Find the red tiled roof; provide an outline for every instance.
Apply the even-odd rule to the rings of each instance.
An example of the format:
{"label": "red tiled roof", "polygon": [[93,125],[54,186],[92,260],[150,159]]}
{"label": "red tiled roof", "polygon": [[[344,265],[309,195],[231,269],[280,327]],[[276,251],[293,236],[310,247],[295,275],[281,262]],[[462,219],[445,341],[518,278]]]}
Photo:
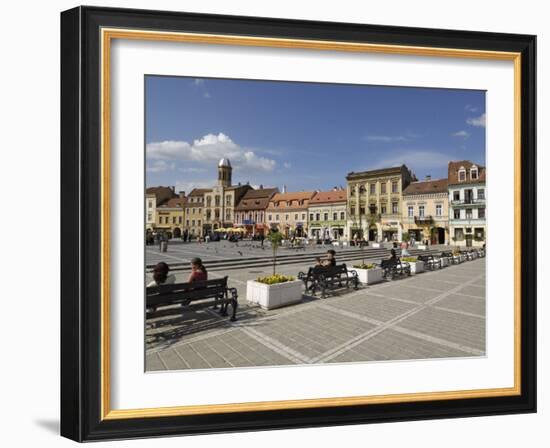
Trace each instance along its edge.
{"label": "red tiled roof", "polygon": [[266,209],[269,203],[271,197],[278,192],[278,188],[265,188],[267,189],[248,190],[239,202],[235,208],[236,211],[243,210],[255,210]]}
{"label": "red tiled roof", "polygon": [[421,181],[413,182],[407,186],[403,192],[404,196],[410,195],[414,195],[434,193],[447,193],[448,189],[448,183],[447,179],[437,179],[439,180]]}
{"label": "red tiled roof", "polygon": [[[470,184],[481,183],[485,182],[486,178],[486,170],[485,166],[475,164],[468,160],[464,160],[460,161],[453,161],[449,162],[448,167],[448,185],[463,184]],[[475,165],[478,169],[478,179],[472,180],[470,174],[470,169]],[[458,174],[459,171],[463,166],[466,171],[466,180],[462,181],[459,181]]]}
{"label": "red tiled roof", "polygon": [[158,207],[159,208],[180,208],[184,207],[187,201],[187,199],[186,198],[182,198],[176,197],[178,198],[172,198],[170,199],[165,203]]}
{"label": "red tiled roof", "polygon": [[313,198],[309,201],[310,205],[315,204],[323,203],[344,202],[347,200],[347,194],[345,190],[334,190],[330,191],[325,191],[317,192]]}

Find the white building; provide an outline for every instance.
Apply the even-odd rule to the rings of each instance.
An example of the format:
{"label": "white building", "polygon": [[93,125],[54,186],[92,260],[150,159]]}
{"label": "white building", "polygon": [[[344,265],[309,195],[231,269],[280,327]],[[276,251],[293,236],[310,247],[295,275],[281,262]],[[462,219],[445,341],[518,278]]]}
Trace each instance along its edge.
{"label": "white building", "polygon": [[309,214],[309,230],[308,234],[310,238],[323,239],[330,239],[337,240],[341,238],[348,238],[347,231],[347,193],[345,189],[334,189],[331,191],[317,192],[309,202],[308,212]]}
{"label": "white building", "polygon": [[450,162],[448,166],[449,216],[449,231],[452,245],[471,247],[479,247],[486,243],[486,202],[487,198],[486,183],[486,170],[484,166],[476,165],[469,160]]}
{"label": "white building", "polygon": [[145,197],[145,209],[146,229],[153,229],[155,225],[156,219],[156,195],[151,193],[147,193]]}

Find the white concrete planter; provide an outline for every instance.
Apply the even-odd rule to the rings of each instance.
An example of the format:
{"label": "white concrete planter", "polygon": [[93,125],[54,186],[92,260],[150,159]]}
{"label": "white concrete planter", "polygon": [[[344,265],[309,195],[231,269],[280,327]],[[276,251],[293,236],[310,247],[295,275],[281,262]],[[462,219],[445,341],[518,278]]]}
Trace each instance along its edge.
{"label": "white concrete planter", "polygon": [[350,269],[357,272],[359,280],[362,284],[373,284],[381,282],[383,279],[383,270],[377,267],[369,269],[362,269],[353,267]]}
{"label": "white concrete planter", "polygon": [[380,248],[381,246],[381,244],[379,243],[372,243],[372,247],[375,248]]}
{"label": "white concrete planter", "polygon": [[271,285],[269,285],[252,280],[247,280],[247,301],[258,304],[261,307],[265,309],[273,309],[300,302],[302,299],[302,287],[303,283],[301,280],[297,280]]}
{"label": "white concrete planter", "polygon": [[467,261],[467,260],[466,256],[461,254],[460,256],[459,254],[460,260],[460,262],[463,263],[463,262]]}
{"label": "white concrete planter", "polygon": [[445,267],[450,265],[450,261],[448,257],[442,257],[440,258],[441,262],[441,267]]}
{"label": "white concrete planter", "polygon": [[420,244],[422,245],[417,245],[416,248],[420,250],[427,250],[427,246],[425,245],[424,245]]}
{"label": "white concrete planter", "polygon": [[411,274],[414,275],[424,272],[425,268],[424,267],[424,262],[422,261],[417,261],[415,262],[406,262],[410,265],[411,269]]}

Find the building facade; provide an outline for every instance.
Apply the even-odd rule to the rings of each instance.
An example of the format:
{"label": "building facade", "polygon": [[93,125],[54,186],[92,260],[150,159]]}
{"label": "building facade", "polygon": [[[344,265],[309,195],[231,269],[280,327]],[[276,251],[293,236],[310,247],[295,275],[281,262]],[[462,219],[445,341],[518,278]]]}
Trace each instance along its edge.
{"label": "building facade", "polygon": [[403,228],[401,223],[402,211],[402,192],[411,182],[417,179],[405,165],[396,167],[359,172],[351,172],[346,176],[347,184],[347,233],[351,239],[364,238],[370,241],[401,240]]}
{"label": "building facade", "polygon": [[248,190],[237,204],[234,211],[234,224],[245,228],[248,234],[253,236],[266,233],[269,228],[266,223],[266,211],[269,205],[270,199],[278,192],[278,188],[264,188],[261,185],[260,188],[255,190]]}
{"label": "building facade", "polygon": [[348,238],[347,227],[347,197],[346,190],[336,188],[330,191],[317,192],[309,202],[308,215],[308,233],[309,237],[317,239],[332,239],[337,240],[343,238]]}
{"label": "building facade", "polygon": [[179,197],[169,199],[168,201],[157,207],[156,211],[157,221],[155,227],[156,231],[165,231],[175,238],[179,238],[182,236],[184,229],[185,215],[185,208],[186,198],[184,192],[181,192]]}
{"label": "building facade", "polygon": [[156,215],[156,207],[157,207],[155,194],[151,193],[146,193],[145,198],[145,214],[146,230],[152,231],[154,228],[157,220]]}
{"label": "building facade", "polygon": [[202,189],[194,188],[189,194],[185,206],[186,211],[185,216],[185,228],[189,235],[193,237],[203,237],[203,225],[204,203],[204,195],[212,190],[208,189]]}
{"label": "building facade", "polygon": [[448,189],[449,211],[449,225],[452,244],[459,246],[474,247],[482,246],[486,240],[486,202],[487,198],[486,183],[486,168],[467,160],[450,162],[448,166]]}
{"label": "building facade", "polygon": [[423,242],[428,241],[432,244],[446,244],[450,241],[448,208],[449,204],[448,197],[448,183],[447,179],[442,179],[434,180],[428,179],[424,181],[418,181],[410,183],[403,191],[403,199],[402,218],[403,232],[407,233],[409,239],[413,239],[417,242]]}
{"label": "building facade", "polygon": [[218,182],[214,187],[204,194],[203,232],[208,233],[220,228],[232,227],[234,223],[234,210],[236,205],[242,198],[247,191],[253,188],[249,185],[232,185],[232,167],[229,159],[222,158],[218,164]]}
{"label": "building facade", "polygon": [[310,199],[314,196],[315,192],[285,192],[283,193],[276,193],[269,202],[269,205],[266,211],[267,219],[267,224],[270,229],[275,229],[284,234],[286,238],[293,237],[303,237],[307,235],[308,229],[308,211]]}

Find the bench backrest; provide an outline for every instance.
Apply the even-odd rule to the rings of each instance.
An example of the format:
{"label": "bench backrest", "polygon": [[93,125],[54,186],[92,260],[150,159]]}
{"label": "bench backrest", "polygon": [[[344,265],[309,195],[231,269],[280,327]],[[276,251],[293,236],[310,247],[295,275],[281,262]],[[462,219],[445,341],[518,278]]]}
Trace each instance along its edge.
{"label": "bench backrest", "polygon": [[189,300],[191,301],[211,298],[222,297],[227,289],[227,283],[228,277],[226,277],[201,282],[181,283],[162,285],[147,288],[147,305],[151,306],[163,304],[176,303]]}

